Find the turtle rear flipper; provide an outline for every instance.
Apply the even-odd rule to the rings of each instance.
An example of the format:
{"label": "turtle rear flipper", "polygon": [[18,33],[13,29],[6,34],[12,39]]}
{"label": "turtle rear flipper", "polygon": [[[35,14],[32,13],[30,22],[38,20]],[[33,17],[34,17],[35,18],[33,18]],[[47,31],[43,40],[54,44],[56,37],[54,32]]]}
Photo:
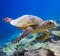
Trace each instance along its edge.
{"label": "turtle rear flipper", "polygon": [[13,43],[14,43],[18,42],[30,33],[33,29],[32,27],[28,27],[24,30],[23,34],[18,37],[18,38],[13,41]]}

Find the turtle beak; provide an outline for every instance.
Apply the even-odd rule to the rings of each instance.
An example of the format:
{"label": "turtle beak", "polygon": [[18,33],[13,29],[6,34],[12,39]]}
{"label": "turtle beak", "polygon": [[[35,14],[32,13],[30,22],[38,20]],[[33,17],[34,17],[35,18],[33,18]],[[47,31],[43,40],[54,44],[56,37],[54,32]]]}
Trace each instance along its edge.
{"label": "turtle beak", "polygon": [[57,25],[56,21],[52,20],[49,20],[49,23],[53,26],[57,26]]}
{"label": "turtle beak", "polygon": [[57,26],[57,23],[55,21],[53,22],[55,27]]}

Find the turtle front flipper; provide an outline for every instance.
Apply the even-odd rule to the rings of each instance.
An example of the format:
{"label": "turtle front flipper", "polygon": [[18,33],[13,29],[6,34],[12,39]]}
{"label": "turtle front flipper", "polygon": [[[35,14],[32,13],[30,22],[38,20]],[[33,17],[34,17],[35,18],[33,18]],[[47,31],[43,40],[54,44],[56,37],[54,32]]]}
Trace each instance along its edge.
{"label": "turtle front flipper", "polygon": [[43,33],[43,34],[36,38],[36,40],[40,41],[41,42],[42,42],[49,38],[49,34],[50,35],[48,30]]}
{"label": "turtle front flipper", "polygon": [[13,41],[13,43],[14,43],[18,42],[30,33],[33,29],[32,27],[28,27],[24,30],[23,34],[18,37],[18,38]]}

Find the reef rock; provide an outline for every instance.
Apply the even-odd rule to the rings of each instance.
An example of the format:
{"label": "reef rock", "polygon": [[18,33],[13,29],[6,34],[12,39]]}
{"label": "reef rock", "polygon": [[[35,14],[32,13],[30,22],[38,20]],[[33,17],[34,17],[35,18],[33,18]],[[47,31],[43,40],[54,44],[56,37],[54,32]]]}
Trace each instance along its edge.
{"label": "reef rock", "polygon": [[60,56],[60,41],[59,41],[55,43],[50,43],[48,42],[46,46],[39,49],[26,51],[24,54],[24,56]]}
{"label": "reef rock", "polygon": [[47,42],[45,43],[46,45],[37,49],[26,50],[22,52],[21,52],[17,50],[13,55],[16,56],[60,56],[60,41],[58,41],[54,43]]}
{"label": "reef rock", "polygon": [[[3,46],[3,51],[0,52],[0,56],[2,55],[9,56],[60,56],[60,36],[55,35],[51,34],[50,38],[51,37],[50,39],[46,41],[41,43],[41,42],[35,40],[36,36],[39,36],[39,34],[35,35],[37,34],[31,35],[32,34],[29,35],[25,38],[20,41],[19,43],[13,44],[11,42],[6,45]],[[53,40],[51,43],[50,40]],[[60,27],[59,26],[59,28],[60,28]],[[55,28],[55,30],[56,30],[56,29]],[[2,50],[2,49],[1,48],[1,50]]]}

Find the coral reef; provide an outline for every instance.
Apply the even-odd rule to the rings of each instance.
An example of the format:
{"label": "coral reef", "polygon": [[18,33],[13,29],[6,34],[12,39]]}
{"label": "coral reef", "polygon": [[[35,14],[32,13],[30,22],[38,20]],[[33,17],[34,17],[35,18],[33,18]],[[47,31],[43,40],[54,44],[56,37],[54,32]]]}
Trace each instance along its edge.
{"label": "coral reef", "polygon": [[13,54],[16,56],[60,56],[60,44],[59,46],[60,42],[60,41],[59,41],[55,43],[50,43],[49,41],[46,45],[46,46],[36,49],[32,50],[33,49],[29,50],[25,50],[25,52],[19,53],[21,51],[17,51]]}
{"label": "coral reef", "polygon": [[[50,38],[48,39],[44,42],[40,42],[34,39],[38,36],[40,35],[38,34],[32,34],[34,35],[29,34],[26,38],[23,39],[19,42],[15,44],[14,44],[11,42],[6,44],[1,48],[0,49],[0,56],[60,56],[60,36],[56,35],[55,35],[51,33]],[[60,25],[58,28],[59,32],[60,30]],[[56,30],[58,29],[53,29]]]}

